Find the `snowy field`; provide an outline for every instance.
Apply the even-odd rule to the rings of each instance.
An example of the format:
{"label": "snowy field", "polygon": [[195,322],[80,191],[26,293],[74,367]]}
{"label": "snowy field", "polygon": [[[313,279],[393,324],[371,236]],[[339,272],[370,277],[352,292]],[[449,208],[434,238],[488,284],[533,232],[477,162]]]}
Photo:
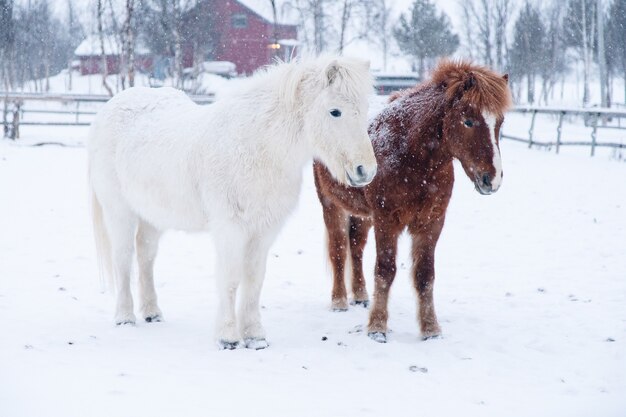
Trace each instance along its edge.
{"label": "snowy field", "polygon": [[[494,196],[480,196],[459,169],[457,184],[437,254],[435,300],[444,335],[438,340],[420,341],[416,320],[416,300],[409,276],[409,240],[404,236],[400,246],[398,275],[391,292],[389,344],[376,344],[363,333],[368,311],[359,307],[339,314],[329,311],[331,279],[324,252],[324,226],[310,171],[307,167],[299,206],[271,250],[262,301],[264,322],[271,346],[263,351],[218,351],[213,339],[216,300],[213,245],[220,242],[208,236],[171,232],[164,236],[155,274],[165,322],[125,327],[113,326],[113,297],[100,292],[88,213],[85,151],[83,147],[26,146],[0,141],[0,417],[44,416],[48,417],[185,416],[447,416],[622,417],[626,413],[626,163],[610,158],[608,150],[591,159],[587,150],[568,150],[560,155],[529,149],[507,140],[502,147],[505,178],[502,189]],[[25,141],[54,139],[59,134],[80,145],[86,128],[24,128]],[[374,243],[370,239],[365,258],[369,292],[373,290]]]}

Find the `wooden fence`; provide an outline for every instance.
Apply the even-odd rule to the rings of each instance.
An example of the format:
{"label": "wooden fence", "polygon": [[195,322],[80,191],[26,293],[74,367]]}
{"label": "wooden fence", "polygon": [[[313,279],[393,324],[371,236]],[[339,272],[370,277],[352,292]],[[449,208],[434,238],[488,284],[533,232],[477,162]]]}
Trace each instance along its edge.
{"label": "wooden fence", "polygon": [[[501,133],[501,137],[507,139],[527,143],[529,148],[534,146],[547,147],[552,148],[553,146],[558,154],[562,146],[589,146],[591,156],[594,156],[597,147],[626,148],[626,143],[608,142],[598,141],[598,129],[618,129],[624,132],[624,138],[626,138],[626,111],[620,110],[601,108],[589,108],[585,109],[571,108],[550,108],[517,106],[510,111],[514,113],[531,114],[531,119],[527,138],[516,136],[505,133]],[[590,141],[563,141],[562,132],[564,118],[568,116],[582,117],[586,126],[591,127]],[[547,140],[544,138],[537,138],[535,132],[535,124],[537,115],[547,115],[558,118],[554,140]]]}
{"label": "wooden fence", "polygon": [[[0,99],[3,103],[2,108],[2,121],[4,136],[13,139],[18,139],[20,126],[88,126],[91,122],[85,116],[95,116],[97,107],[112,98],[106,95],[55,94],[14,93],[0,92]],[[70,116],[64,120],[45,121],[41,120],[24,120],[26,114],[55,115]],[[212,94],[203,96],[189,96],[193,101],[199,104],[208,104],[214,102],[215,98]],[[31,108],[32,103],[55,103],[61,105],[53,109]],[[95,109],[93,104],[97,105]]]}
{"label": "wooden fence", "polygon": [[[535,146],[554,148],[558,154],[561,146],[589,146],[593,157],[597,147],[626,148],[626,143],[608,142],[598,141],[598,129],[622,129],[626,139],[626,110],[594,108],[585,109],[571,108],[549,108],[516,106],[511,112],[531,115],[530,125],[527,137],[521,137],[502,132],[501,138],[527,143],[529,148]],[[90,124],[90,119],[96,113],[97,107],[92,104],[100,105],[109,100],[109,95],[49,94],[14,93],[0,92],[0,98],[3,102],[2,111],[3,115],[2,119],[4,136],[13,139],[19,138],[19,126],[86,126]],[[563,141],[562,134],[563,122],[566,117],[582,117],[586,126],[591,127],[590,141]],[[545,115],[554,117],[558,119],[554,139],[536,138],[535,125],[537,115]],[[61,121],[24,120],[24,114],[59,115],[70,116]],[[210,94],[205,96],[190,96],[197,104],[208,104],[215,101],[215,97]],[[30,107],[32,102],[63,104],[53,109],[39,109]]]}

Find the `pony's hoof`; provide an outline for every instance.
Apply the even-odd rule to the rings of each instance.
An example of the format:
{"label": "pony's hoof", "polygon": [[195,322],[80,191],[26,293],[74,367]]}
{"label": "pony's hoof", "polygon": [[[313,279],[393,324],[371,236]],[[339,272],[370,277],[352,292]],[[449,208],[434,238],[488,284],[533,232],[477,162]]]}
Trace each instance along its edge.
{"label": "pony's hoof", "polygon": [[358,306],[362,306],[362,307],[367,309],[369,306],[369,300],[367,299],[363,300],[353,300],[351,304],[351,305]]}
{"label": "pony's hoof", "polygon": [[379,343],[385,343],[387,342],[387,338],[386,333],[380,332],[369,332],[368,335],[371,339]]}
{"label": "pony's hoof", "polygon": [[441,337],[441,330],[437,323],[433,325],[427,326],[427,328],[422,331],[421,334],[422,340],[437,339]]}
{"label": "pony's hoof", "polygon": [[155,315],[145,317],[145,321],[149,323],[158,322],[164,321],[161,315],[157,314]]}
{"label": "pony's hoof", "polygon": [[238,348],[239,346],[239,341],[233,341],[235,342],[230,341],[220,340],[218,342],[218,346],[220,350],[234,350]]}
{"label": "pony's hoof", "polygon": [[331,306],[331,310],[334,312],[344,312],[348,311],[348,305],[347,300],[343,299],[339,299],[337,300],[333,300]]}
{"label": "pony's hoof", "polygon": [[115,324],[118,326],[132,325],[131,326],[135,325],[136,319],[135,315],[131,312],[127,313],[122,313],[116,314],[115,319]]}
{"label": "pony's hoof", "polygon": [[244,339],[244,341],[246,349],[261,350],[269,347],[269,345],[266,339],[262,338],[256,339],[258,338],[248,338]]}

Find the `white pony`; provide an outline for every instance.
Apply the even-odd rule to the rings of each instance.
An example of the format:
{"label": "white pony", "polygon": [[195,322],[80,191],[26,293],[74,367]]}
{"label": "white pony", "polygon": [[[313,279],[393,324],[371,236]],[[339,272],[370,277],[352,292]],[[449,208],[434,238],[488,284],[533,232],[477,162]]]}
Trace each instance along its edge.
{"label": "white pony", "polygon": [[[268,347],[260,318],[259,301],[269,247],[298,200],[304,164],[314,157],[322,161],[340,182],[353,186],[364,186],[374,178],[377,166],[367,129],[368,96],[373,88],[367,62],[340,57],[323,56],[318,58],[275,65],[242,82],[238,89],[208,106],[197,106],[182,92],[169,88],[131,88],[115,96],[100,111],[92,125],[88,144],[89,178],[92,191],[94,228],[99,258],[104,271],[114,280],[117,292],[115,319],[116,324],[133,324],[135,320],[130,280],[133,253],[135,248],[139,267],[139,309],[146,322],[162,320],[153,280],[153,266],[161,234],[168,229],[195,231],[211,230],[216,242],[219,304],[216,331],[220,348],[235,349],[243,338],[246,347],[257,349]],[[235,309],[237,289],[242,284],[237,315]]]}

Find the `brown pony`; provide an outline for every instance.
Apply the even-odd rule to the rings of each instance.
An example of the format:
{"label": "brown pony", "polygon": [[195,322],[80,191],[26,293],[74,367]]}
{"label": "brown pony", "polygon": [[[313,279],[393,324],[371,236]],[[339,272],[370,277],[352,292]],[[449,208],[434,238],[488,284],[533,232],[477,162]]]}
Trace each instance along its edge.
{"label": "brown pony", "polygon": [[333,271],[332,309],[343,312],[349,307],[343,273],[348,251],[352,262],[352,287],[354,304],[368,306],[368,296],[363,275],[362,256],[369,230],[373,224],[376,241],[376,254],[374,303],[370,314],[368,335],[377,342],[386,342],[389,291],[396,273],[397,239],[406,227],[412,238],[413,278],[419,301],[419,320],[422,337],[427,338],[438,336],[440,331],[433,304],[434,260],[435,248],[444,224],[445,216],[454,184],[453,159],[457,158],[480,194],[492,194],[500,187],[502,176],[499,146],[499,131],[511,100],[507,75],[499,75],[487,68],[460,61],[443,61],[437,66],[430,81],[391,96],[390,103],[370,124],[369,129],[378,165],[378,172],[372,183],[362,188],[347,187],[339,183],[319,161],[314,162],[314,177],[328,233],[328,252]]}

